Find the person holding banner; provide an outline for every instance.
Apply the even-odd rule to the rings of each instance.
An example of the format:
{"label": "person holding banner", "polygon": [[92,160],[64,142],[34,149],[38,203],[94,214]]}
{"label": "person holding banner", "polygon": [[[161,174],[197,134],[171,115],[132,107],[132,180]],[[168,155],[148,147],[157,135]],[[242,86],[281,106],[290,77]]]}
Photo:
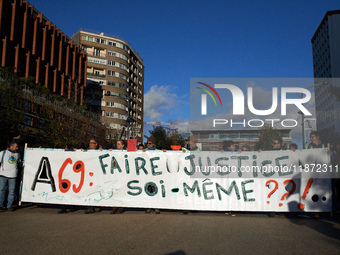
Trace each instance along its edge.
{"label": "person holding banner", "polygon": [[289,149],[293,151],[294,153],[298,148],[297,144],[293,143],[292,142],[289,146]]}
{"label": "person holding banner", "polygon": [[[307,145],[304,147],[307,149],[323,148],[327,148],[329,146],[327,146],[321,142],[320,133],[317,131],[312,131],[310,134],[310,140],[311,142]],[[333,155],[333,153],[330,149],[327,153],[329,155]]]}
{"label": "person holding banner", "polygon": [[226,151],[231,152],[235,151],[236,146],[235,145],[233,141],[229,140],[227,141],[223,141],[222,146],[223,146],[223,150]]}
{"label": "person holding banner", "polygon": [[[280,138],[274,138],[272,143],[273,147],[272,150],[276,151],[281,150],[282,143],[282,139]],[[269,217],[273,218],[274,216],[275,218],[275,212],[269,212]]]}
{"label": "person holding banner", "polygon": [[[310,134],[310,140],[311,142],[307,145],[304,147],[307,149],[323,148],[327,148],[327,146],[321,142],[320,133],[317,131],[312,131]],[[321,216],[319,212],[315,212],[314,215],[314,219],[319,219]],[[327,153],[328,155],[332,155],[333,153],[333,152],[329,150]]]}
{"label": "person holding banner", "polygon": [[[15,142],[11,142],[8,149],[0,152],[1,157],[0,178],[0,211],[14,211],[13,204],[15,197],[15,191],[16,181],[18,170],[21,166],[22,163],[20,154],[18,152],[18,144]],[[5,195],[6,191],[8,186],[7,208],[4,207]]]}
{"label": "person holding banner", "polygon": [[[116,150],[121,151],[125,150],[126,149],[125,146],[125,141],[123,140],[118,140],[116,144]],[[123,208],[113,208],[110,212],[110,214],[122,214],[124,212]]]}
{"label": "person holding banner", "polygon": [[320,133],[317,131],[312,131],[310,134],[310,141],[311,141],[310,143],[305,145],[305,149],[324,148],[326,148],[326,147],[321,141],[320,137]]}
{"label": "person holding banner", "polygon": [[[340,175],[339,171],[334,171],[336,172],[332,172],[332,183],[333,203],[333,211],[338,214],[340,213]],[[336,169],[339,167],[340,163],[340,141],[336,141],[333,148],[333,155],[331,159],[333,167]]]}
{"label": "person holding banner", "polygon": [[[155,142],[156,144],[154,136],[150,136],[147,140],[147,146],[148,148],[142,151],[150,150],[153,151],[157,150],[156,147]],[[156,214],[160,214],[160,210],[158,209],[153,210],[153,209],[150,208],[146,210],[145,213],[150,213],[154,211]],[[151,193],[155,192],[155,188],[151,185],[147,188],[150,193]]]}
{"label": "person holding banner", "polygon": [[[191,136],[189,137],[188,138],[189,146],[188,146],[189,148],[188,149],[184,148],[182,148],[183,153],[184,152],[189,151],[199,151],[201,150],[197,145],[198,140],[197,139],[195,136]],[[184,214],[188,214],[189,212],[188,210],[184,210],[183,213]]]}
{"label": "person holding banner", "polygon": [[188,138],[189,146],[188,150],[184,148],[182,149],[185,151],[200,151],[200,149],[197,145],[198,140],[197,139],[195,136],[191,136],[189,137]]}
{"label": "person holding banner", "polygon": [[[89,143],[88,150],[96,150],[98,147],[98,145],[95,139],[90,139]],[[85,214],[95,213],[95,208],[93,207],[88,207],[85,212]]]}

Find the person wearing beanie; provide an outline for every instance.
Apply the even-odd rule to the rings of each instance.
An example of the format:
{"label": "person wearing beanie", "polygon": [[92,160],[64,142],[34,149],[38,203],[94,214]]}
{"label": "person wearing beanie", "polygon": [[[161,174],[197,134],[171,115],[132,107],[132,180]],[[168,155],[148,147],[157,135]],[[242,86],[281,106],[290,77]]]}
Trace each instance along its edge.
{"label": "person wearing beanie", "polygon": [[150,136],[147,140],[147,150],[156,150],[156,149],[155,142],[156,144],[154,136]]}

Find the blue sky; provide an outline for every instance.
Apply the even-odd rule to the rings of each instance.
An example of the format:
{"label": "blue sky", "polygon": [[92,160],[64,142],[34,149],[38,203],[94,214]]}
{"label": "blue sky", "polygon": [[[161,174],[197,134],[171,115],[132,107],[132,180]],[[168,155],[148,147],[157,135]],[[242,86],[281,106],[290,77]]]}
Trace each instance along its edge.
{"label": "blue sky", "polygon": [[285,0],[261,0],[253,1],[249,0],[229,1],[225,0],[197,1],[187,0],[146,0],[142,1],[76,0],[69,1],[29,0],[31,4],[70,37],[81,27],[124,37],[142,57],[145,65],[145,121],[182,121],[189,118],[190,78],[244,78],[249,77],[276,78],[313,77],[311,39],[322,19],[327,11],[340,9],[339,0]]}

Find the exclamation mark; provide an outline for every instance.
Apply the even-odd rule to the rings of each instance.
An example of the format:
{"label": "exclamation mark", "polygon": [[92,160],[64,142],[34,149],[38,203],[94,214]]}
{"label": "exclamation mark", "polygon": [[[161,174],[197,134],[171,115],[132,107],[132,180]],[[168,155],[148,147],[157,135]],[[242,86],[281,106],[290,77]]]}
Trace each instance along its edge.
{"label": "exclamation mark", "polygon": [[[313,178],[310,178],[308,181],[303,194],[301,198],[304,199],[305,199],[308,193],[313,181]],[[298,209],[301,210],[303,210],[305,206],[303,205],[305,204],[299,203],[298,205]]]}

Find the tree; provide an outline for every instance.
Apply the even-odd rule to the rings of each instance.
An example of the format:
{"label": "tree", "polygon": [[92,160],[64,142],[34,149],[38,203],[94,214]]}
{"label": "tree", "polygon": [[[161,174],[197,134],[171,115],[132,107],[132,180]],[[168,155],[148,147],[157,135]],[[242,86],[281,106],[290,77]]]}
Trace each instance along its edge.
{"label": "tree", "polygon": [[180,135],[176,129],[173,133],[169,130],[168,129],[168,133],[165,128],[161,126],[153,126],[153,130],[149,130],[150,135],[154,136],[155,138],[156,144],[156,148],[161,149],[171,149],[171,145],[179,145],[184,146],[185,144],[185,140],[182,136],[181,133]]}
{"label": "tree", "polygon": [[273,146],[273,140],[277,139],[281,141],[282,141],[282,138],[279,132],[271,127],[266,125],[264,125],[261,130],[259,138],[258,148],[256,149],[268,150],[272,150]]}
{"label": "tree", "polygon": [[32,77],[26,78],[19,77],[5,68],[0,68],[0,149],[7,147],[7,144],[17,132],[26,137],[25,141],[31,145],[39,144],[44,147],[57,148],[65,148],[66,144],[70,142],[75,146],[79,146],[82,142],[87,141],[91,138],[95,138],[102,146],[106,146],[105,137],[105,128],[85,112],[85,106],[80,106],[68,99],[62,98],[61,96],[51,93],[49,89],[38,84],[34,84],[34,80]]}

